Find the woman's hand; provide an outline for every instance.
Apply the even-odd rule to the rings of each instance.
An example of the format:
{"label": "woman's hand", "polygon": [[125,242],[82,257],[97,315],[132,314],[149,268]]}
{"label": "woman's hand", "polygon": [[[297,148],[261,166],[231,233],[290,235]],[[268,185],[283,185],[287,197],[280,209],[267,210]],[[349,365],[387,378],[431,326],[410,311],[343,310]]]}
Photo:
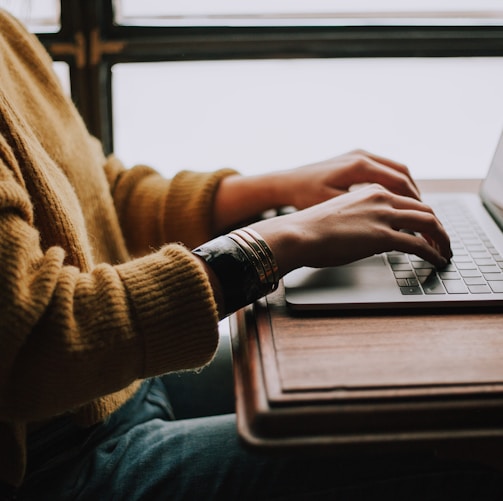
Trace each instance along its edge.
{"label": "woman's hand", "polygon": [[358,149],[352,152],[324,161],[292,169],[254,176],[230,176],[223,179],[215,198],[214,233],[218,234],[234,226],[258,217],[266,210],[290,206],[301,210],[347,192],[355,185],[371,183],[377,183],[396,194],[419,199],[419,191],[405,165]]}
{"label": "woman's hand", "polygon": [[[379,253],[394,250],[415,254],[439,267],[445,266],[452,255],[448,236],[443,227],[430,208],[415,198],[394,193],[379,185],[373,184],[294,213],[261,221],[251,225],[267,242],[275,255],[282,276],[293,269],[303,266],[320,267],[341,265]],[[400,230],[407,230],[424,236],[419,236]]]}
{"label": "woman's hand", "polygon": [[284,178],[281,183],[284,190],[290,193],[291,201],[287,205],[291,205],[298,209],[303,209],[347,192],[355,185],[362,184],[376,183],[394,193],[419,199],[420,197],[419,191],[406,166],[395,161],[360,150],[356,150],[327,160],[283,172]]}

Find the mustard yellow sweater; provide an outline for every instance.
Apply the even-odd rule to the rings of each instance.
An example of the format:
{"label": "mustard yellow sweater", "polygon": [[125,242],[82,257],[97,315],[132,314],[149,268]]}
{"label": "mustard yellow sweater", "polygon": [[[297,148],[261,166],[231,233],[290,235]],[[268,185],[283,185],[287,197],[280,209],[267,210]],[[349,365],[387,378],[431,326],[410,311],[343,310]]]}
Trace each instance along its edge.
{"label": "mustard yellow sweater", "polygon": [[235,171],[225,169],[214,173],[182,172],[168,181],[146,165],[125,169],[115,157],[105,158],[96,139],[92,138],[52,72],[52,61],[37,40],[5,12],[0,11],[0,481],[18,486],[22,481],[26,464],[26,432],[34,426],[64,413],[71,413],[82,426],[97,422],[118,408],[135,392],[141,379],[172,371],[202,366],[211,359],[218,342],[218,321],[216,307],[205,273],[188,249],[210,238],[213,195],[221,178]]}

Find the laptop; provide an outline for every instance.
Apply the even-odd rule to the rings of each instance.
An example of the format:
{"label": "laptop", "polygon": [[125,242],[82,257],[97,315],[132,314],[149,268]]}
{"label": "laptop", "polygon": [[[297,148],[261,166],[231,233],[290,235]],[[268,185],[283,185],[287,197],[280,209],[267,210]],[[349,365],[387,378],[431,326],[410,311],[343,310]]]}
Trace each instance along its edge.
{"label": "laptop", "polygon": [[450,235],[453,254],[452,262],[445,268],[437,270],[429,263],[415,256],[397,252],[383,253],[342,266],[320,269],[304,267],[287,274],[283,279],[286,303],[290,311],[331,310],[345,311],[356,310],[385,310],[435,308],[503,307],[503,137],[502,133],[486,177],[482,183],[479,193],[438,193],[424,194],[422,199],[432,207]]}

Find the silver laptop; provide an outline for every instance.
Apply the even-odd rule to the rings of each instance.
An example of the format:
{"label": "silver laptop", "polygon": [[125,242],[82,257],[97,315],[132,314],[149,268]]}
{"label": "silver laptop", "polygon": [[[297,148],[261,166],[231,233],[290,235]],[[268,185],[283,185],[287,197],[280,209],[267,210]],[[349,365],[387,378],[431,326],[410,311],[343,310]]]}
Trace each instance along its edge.
{"label": "silver laptop", "polygon": [[344,266],[318,269],[304,267],[287,274],[284,278],[286,303],[291,310],[372,310],[430,308],[503,307],[503,138],[502,134],[486,178],[483,182],[479,194],[467,193],[445,193],[425,194],[422,200],[431,205],[449,233],[454,256],[451,263],[444,269],[438,270],[428,263],[415,256],[397,252],[380,254]]}

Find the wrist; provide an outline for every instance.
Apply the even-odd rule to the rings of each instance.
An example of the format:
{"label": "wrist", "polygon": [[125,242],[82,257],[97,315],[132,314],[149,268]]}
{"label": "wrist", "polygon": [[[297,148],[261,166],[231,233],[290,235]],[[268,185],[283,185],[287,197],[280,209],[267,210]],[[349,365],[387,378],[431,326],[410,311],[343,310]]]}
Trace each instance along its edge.
{"label": "wrist", "polygon": [[230,176],[222,180],[216,195],[214,210],[214,231],[218,234],[246,221],[256,220],[263,212],[272,209],[277,209],[289,205],[290,201],[287,188],[288,182],[281,173],[250,176]]}
{"label": "wrist", "polygon": [[218,237],[191,251],[205,261],[210,281],[214,287],[215,298],[219,308],[219,314],[222,318],[250,303],[271,292],[277,288],[279,279],[278,270],[272,251],[258,233],[249,228],[243,228],[222,236]]}
{"label": "wrist", "polygon": [[258,232],[264,239],[267,243],[275,257],[278,268],[278,276],[282,277],[289,272],[298,267],[303,265],[303,261],[302,257],[306,253],[305,244],[306,238],[303,229],[294,224],[290,215],[284,215],[262,220],[249,226]]}

